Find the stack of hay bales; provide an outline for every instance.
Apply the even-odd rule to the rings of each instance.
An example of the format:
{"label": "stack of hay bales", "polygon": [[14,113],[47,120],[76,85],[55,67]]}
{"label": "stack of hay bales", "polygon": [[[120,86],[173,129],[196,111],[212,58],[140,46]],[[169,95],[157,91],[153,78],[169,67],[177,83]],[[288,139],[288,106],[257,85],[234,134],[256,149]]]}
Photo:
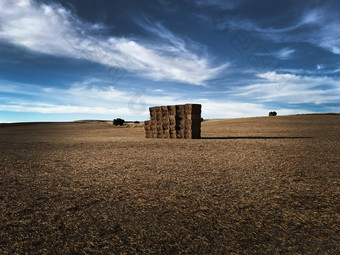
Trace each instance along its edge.
{"label": "stack of hay bales", "polygon": [[150,112],[150,121],[145,121],[145,134],[146,138],[154,138],[191,139],[199,139],[201,136],[201,105],[197,104],[188,104],[184,105],[179,105],[165,106],[153,107],[149,108]]}

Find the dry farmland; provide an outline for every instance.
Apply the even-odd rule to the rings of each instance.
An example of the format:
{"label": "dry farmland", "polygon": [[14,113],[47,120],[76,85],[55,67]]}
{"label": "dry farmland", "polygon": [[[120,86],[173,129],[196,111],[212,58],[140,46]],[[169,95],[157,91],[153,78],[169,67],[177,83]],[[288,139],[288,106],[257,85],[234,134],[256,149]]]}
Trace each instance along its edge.
{"label": "dry farmland", "polygon": [[340,115],[302,115],[222,120],[209,120],[202,123],[202,140],[172,139],[145,139],[143,126],[127,127],[114,127],[106,123],[49,123],[17,125],[3,124],[0,129],[0,254],[207,254],[335,254],[339,252],[339,225]]}

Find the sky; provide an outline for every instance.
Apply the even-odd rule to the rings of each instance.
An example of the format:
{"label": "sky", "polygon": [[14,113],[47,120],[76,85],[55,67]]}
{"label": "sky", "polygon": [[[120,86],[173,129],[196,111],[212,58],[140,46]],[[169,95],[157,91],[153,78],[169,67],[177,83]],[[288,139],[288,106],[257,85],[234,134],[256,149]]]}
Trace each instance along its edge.
{"label": "sky", "polygon": [[192,103],[202,104],[202,118],[229,118],[267,116],[270,111],[275,111],[280,115],[312,113],[340,112],[340,9],[340,1],[294,0],[277,1],[261,0],[181,0],[177,1],[163,0],[69,0],[0,0],[0,122],[53,121],[68,121],[84,119],[100,119],[111,120],[118,117],[127,120],[149,120],[148,107],[153,106]]}

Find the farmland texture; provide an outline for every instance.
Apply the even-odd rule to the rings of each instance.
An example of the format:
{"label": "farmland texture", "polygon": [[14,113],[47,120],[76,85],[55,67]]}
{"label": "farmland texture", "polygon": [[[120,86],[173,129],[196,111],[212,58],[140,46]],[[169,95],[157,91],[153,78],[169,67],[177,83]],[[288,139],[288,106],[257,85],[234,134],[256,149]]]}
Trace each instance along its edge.
{"label": "farmland texture", "polygon": [[250,118],[222,120],[209,120],[202,123],[202,140],[145,139],[143,126],[115,127],[106,123],[54,123],[0,124],[0,254],[210,254],[335,254],[339,252],[339,227],[340,115],[302,115],[293,116]]}

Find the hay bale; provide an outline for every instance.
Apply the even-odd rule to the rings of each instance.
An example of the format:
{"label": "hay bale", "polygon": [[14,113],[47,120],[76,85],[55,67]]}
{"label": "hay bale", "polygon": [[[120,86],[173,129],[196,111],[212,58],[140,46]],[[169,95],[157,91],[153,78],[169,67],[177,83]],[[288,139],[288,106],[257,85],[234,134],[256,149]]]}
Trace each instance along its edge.
{"label": "hay bale", "polygon": [[176,138],[179,139],[183,139],[184,137],[184,130],[176,130]]}
{"label": "hay bale", "polygon": [[145,134],[145,138],[151,138],[152,136],[152,132],[150,130],[146,130]]}
{"label": "hay bale", "polygon": [[171,115],[175,116],[176,114],[176,106],[174,105],[169,105],[171,106],[167,106],[169,115]]}
{"label": "hay bale", "polygon": [[163,116],[162,113],[163,112],[156,112],[156,120],[158,121],[162,121]]}
{"label": "hay bale", "polygon": [[163,116],[162,119],[162,123],[168,123],[170,126],[170,121],[169,116]]}
{"label": "hay bale", "polygon": [[156,112],[158,107],[156,106],[155,107],[151,107],[149,108],[150,114],[152,112]]}
{"label": "hay bale", "polygon": [[144,124],[144,128],[146,131],[151,129],[151,125],[150,121],[145,121]]}
{"label": "hay bale", "polygon": [[169,123],[167,123],[163,122],[162,124],[163,130],[170,130],[170,127]]}
{"label": "hay bale", "polygon": [[185,113],[185,109],[184,105],[176,105],[176,116],[183,115],[183,117]]}
{"label": "hay bale", "polygon": [[176,116],[174,115],[172,116],[171,114],[169,117],[169,124],[172,125],[176,125]]}
{"label": "hay bale", "polygon": [[180,130],[185,128],[185,120],[180,120],[182,121],[176,121],[176,130]]}
{"label": "hay bale", "polygon": [[158,111],[158,107],[151,107],[149,108],[150,116],[151,121],[152,120],[156,120],[156,116]]}
{"label": "hay bale", "polygon": [[178,122],[186,119],[184,114],[182,114],[184,115],[180,114],[175,116],[176,122],[177,123]]}
{"label": "hay bale", "polygon": [[163,130],[163,138],[170,138],[170,131],[168,130]]}
{"label": "hay bale", "polygon": [[199,104],[185,104],[185,113],[188,114],[200,115],[201,113],[201,105]]}
{"label": "hay bale", "polygon": [[185,132],[184,134],[184,138],[187,139],[192,139],[192,133],[190,132]]}
{"label": "hay bale", "polygon": [[169,116],[169,114],[167,106],[161,106],[162,116],[164,117]]}
{"label": "hay bale", "polygon": [[150,120],[150,125],[151,127],[157,125],[157,121],[155,120]]}
{"label": "hay bale", "polygon": [[186,114],[185,117],[185,119],[192,120],[201,120],[201,119],[200,115],[196,114]]}
{"label": "hay bale", "polygon": [[170,131],[170,138],[173,139],[177,139],[177,136],[176,131]]}
{"label": "hay bale", "polygon": [[156,112],[150,112],[150,120],[156,120]]}

